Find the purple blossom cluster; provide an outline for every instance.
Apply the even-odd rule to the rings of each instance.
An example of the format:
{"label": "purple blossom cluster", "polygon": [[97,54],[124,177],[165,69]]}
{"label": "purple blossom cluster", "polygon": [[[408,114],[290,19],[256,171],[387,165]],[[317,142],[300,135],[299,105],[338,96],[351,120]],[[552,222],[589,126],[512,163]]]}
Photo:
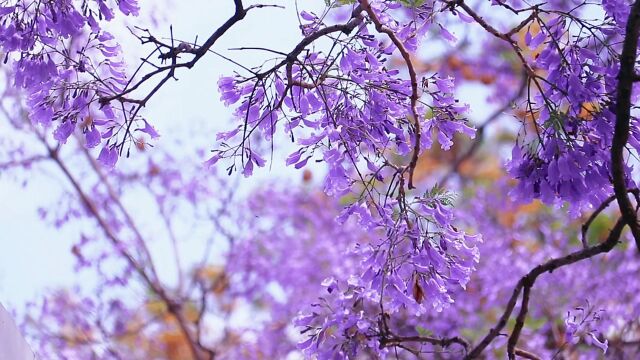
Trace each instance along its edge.
{"label": "purple blossom cluster", "polygon": [[[351,12],[344,24],[324,24],[327,17],[303,12],[302,41],[285,59],[250,70],[251,75],[221,78],[219,85],[225,105],[237,105],[236,115],[242,123],[232,131],[218,135],[224,142],[209,161],[210,166],[223,158],[235,159],[228,170],[233,172],[239,159],[245,177],[251,175],[254,165],[264,166],[257,139],[273,140],[278,123],[283,123],[284,131],[300,148],[287,158],[287,164],[301,169],[315,156],[329,167],[324,192],[332,197],[356,194],[356,200],[346,207],[337,221],[353,218],[374,237],[366,243],[357,243],[349,252],[361,262],[348,276],[326,278],[323,284],[328,292],[313,309],[300,315],[296,322],[307,339],[299,345],[306,354],[320,359],[351,358],[372,351],[384,358],[388,344],[394,344],[394,334],[387,323],[400,313],[414,318],[450,307],[459,288],[464,289],[479,258],[480,236],[469,236],[453,225],[453,214],[445,207],[452,203],[436,191],[421,196],[405,192],[413,187],[414,158],[432,147],[434,136],[444,150],[452,149],[454,132],[475,135],[464,119],[465,108],[454,97],[454,78],[433,73],[419,79],[410,58],[427,32],[437,26],[443,38],[455,43],[455,37],[434,18],[437,5],[430,3],[408,9],[393,1],[360,1],[347,7]],[[584,4],[573,8],[558,3],[556,7],[535,6],[520,11],[521,4],[494,3],[514,13],[532,12],[528,19],[503,35],[467,7],[458,12],[466,22],[477,22],[513,50],[525,73],[527,96],[523,103],[525,123],[507,167],[519,184],[511,191],[513,197],[524,203],[538,197],[548,204],[570,203],[569,211],[576,217],[585,209],[598,207],[612,195],[611,154],[615,120],[613,99],[618,85],[619,47],[610,41],[620,37],[624,26],[611,13],[602,20],[586,20],[580,16]],[[320,38],[337,31],[349,34],[348,43],[336,35],[330,50],[299,51]],[[385,66],[393,55],[403,59],[409,79]],[[523,32],[523,47],[509,37]],[[383,197],[376,182],[388,183]],[[406,166],[397,165],[398,159],[412,158]],[[630,144],[634,147],[638,140],[632,129]],[[627,178],[631,178],[632,168],[627,167]],[[402,17],[409,12],[411,21]]]}
{"label": "purple blossom cluster", "polygon": [[362,205],[355,204],[347,208],[338,218],[341,222],[351,213],[355,214],[361,227],[379,236],[368,243],[358,242],[351,252],[361,261],[349,277],[328,277],[322,284],[328,292],[310,312],[300,316],[296,323],[309,338],[299,346],[309,355],[317,355],[319,359],[352,358],[361,351],[383,348],[390,334],[386,319],[398,315],[419,317],[428,313],[439,313],[453,303],[452,293],[459,288],[464,289],[479,259],[478,245],[481,241],[480,235],[470,236],[453,225],[453,213],[448,207],[450,203],[450,195],[435,189],[409,204],[411,216],[403,219],[380,218],[376,221]]}
{"label": "purple blossom cluster", "polygon": [[[33,132],[48,152],[21,161],[25,151],[9,150],[5,167],[29,167],[34,161],[51,160],[73,188],[53,209],[41,208],[41,217],[59,227],[70,222],[92,221],[99,226],[84,230],[72,248],[78,270],[93,269],[100,279],[94,297],[56,292],[43,301],[34,319],[58,335],[41,337],[44,354],[64,347],[64,357],[108,357],[128,350],[133,358],[155,357],[155,349],[163,347],[176,358],[282,358],[299,355],[312,359],[417,358],[437,352],[440,358],[599,358],[602,353],[626,356],[636,352],[640,314],[637,249],[627,245],[632,235],[640,246],[637,212],[640,201],[635,167],[640,144],[636,104],[637,37],[640,32],[640,2],[606,1],[600,3],[553,1],[532,5],[522,1],[491,1],[491,9],[507,15],[487,16],[466,1],[430,1],[380,0],[328,1],[324,13],[300,11],[300,41],[288,52],[255,47],[245,51],[268,51],[278,57],[218,80],[221,102],[234,109],[232,128],[217,135],[217,144],[205,165],[213,174],[220,164],[247,177],[266,165],[280,136],[291,141],[293,149],[283,162],[304,172],[304,188],[262,186],[235,204],[230,199],[238,190],[226,181],[207,179],[207,172],[187,172],[184,161],[168,153],[142,154],[134,171],[111,170],[132,143],[144,151],[144,141],[132,137],[136,131],[155,139],[159,133],[138,112],[178,68],[192,68],[233,25],[244,19],[249,10],[275,6],[234,1],[235,13],[203,43],[163,43],[144,29],[138,39],[156,48],[130,77],[117,40],[102,27],[115,18],[116,6],[123,15],[139,15],[135,0],[37,1],[0,1],[0,43],[12,68],[12,82],[24,92]],[[150,249],[160,230],[142,227],[123,200],[140,192],[152,199],[153,214],[175,254],[176,283],[163,278]],[[485,163],[473,161],[489,124],[511,113],[521,122],[520,130],[500,134],[512,149],[510,161],[482,174]],[[486,86],[490,101],[506,103],[475,130],[468,119],[470,107],[459,99],[463,81],[476,81]],[[186,217],[197,231],[210,231],[202,256],[183,269],[177,223]],[[60,145],[79,139],[78,153],[86,167],[79,173],[41,131],[45,128]],[[166,76],[141,100],[129,95],[158,73]],[[315,191],[309,179],[314,162],[326,167],[320,191]],[[448,46],[431,60],[425,44],[435,38]],[[135,342],[119,341],[139,322],[156,324],[140,330]],[[134,81],[153,54],[163,63]],[[122,291],[145,295],[130,303],[111,299]],[[256,317],[240,325],[227,320],[247,310]],[[218,320],[216,336],[209,333],[210,317]],[[225,254],[223,261],[210,260],[215,250]],[[622,216],[606,207],[617,201]],[[594,7],[604,15],[590,19]],[[96,160],[88,149],[101,148]],[[227,239],[223,246],[213,248],[219,238]],[[456,192],[435,183],[437,177]],[[452,170],[440,179],[441,168]],[[16,132],[27,128],[14,122]],[[136,306],[146,310],[135,316]]]}
{"label": "purple blossom cluster", "polygon": [[53,136],[59,143],[66,143],[69,137],[76,132],[83,137],[85,146],[91,148],[102,146],[98,160],[111,169],[123,151],[125,141],[135,131],[143,132],[154,138],[159,136],[150,124],[131,113],[130,104],[114,104],[112,99],[130,85],[120,45],[110,33],[103,29],[103,23],[114,20],[116,10],[125,15],[138,16],[139,8],[136,0],[104,0],[80,1],[62,0],[49,2],[22,0],[2,1],[0,5],[0,45],[5,55],[5,62],[11,62],[15,86],[24,90],[29,108],[29,116],[33,124],[47,128],[54,127]]}
{"label": "purple blossom cluster", "polygon": [[[405,176],[411,184],[415,159],[405,166],[393,164],[402,159],[414,159],[432,147],[433,134],[444,150],[451,148],[455,133],[475,134],[464,117],[467,107],[454,98],[453,79],[434,75],[421,79],[419,86],[413,66],[408,62],[409,80],[398,70],[387,68],[388,59],[395,54],[408,54],[417,50],[417,42],[432,25],[427,19],[417,23],[404,23],[393,17],[395,10],[403,10],[397,2],[363,2],[343,24],[327,24],[314,14],[303,12],[302,44],[310,43],[338,29],[350,37],[335,36],[333,45],[328,51],[300,52],[298,47],[288,57],[252,70],[248,77],[237,76],[220,79],[221,100],[228,105],[238,104],[235,113],[241,123],[234,130],[217,135],[224,144],[207,163],[211,166],[224,157],[235,159],[228,171],[234,171],[239,158],[243,175],[250,176],[255,166],[262,167],[266,163],[256,144],[260,138],[272,141],[278,125],[300,147],[287,157],[286,164],[303,169],[314,156],[329,167],[323,188],[327,195],[339,197],[357,193],[356,200],[343,211],[338,221],[343,224],[351,217],[357,217],[359,225],[376,236],[367,243],[358,242],[349,251],[361,263],[349,272],[350,276],[324,280],[330,295],[323,297],[322,313],[314,312],[297,321],[309,338],[302,347],[322,358],[355,356],[361,347],[376,349],[385,329],[379,326],[385,319],[380,309],[392,315],[404,308],[417,315],[433,310],[440,311],[454,301],[448,293],[452,287],[464,287],[479,258],[476,246],[480,236],[469,236],[454,226],[448,195],[437,191],[419,196],[405,193]],[[391,44],[372,33],[373,29],[393,32]],[[389,183],[388,197],[382,197],[380,184]],[[363,7],[369,8],[369,18],[363,18]],[[389,193],[397,192],[397,200],[388,198]]]}
{"label": "purple blossom cluster", "polygon": [[[432,146],[432,132],[445,150],[451,147],[454,134],[458,132],[473,136],[473,130],[467,125],[464,117],[467,107],[453,97],[453,79],[434,76],[422,79],[420,87],[412,90],[412,81],[388,66],[388,59],[398,52],[397,46],[375,36],[360,14],[354,11],[349,21],[343,24],[326,24],[313,14],[304,13],[300,16],[306,23],[303,27],[303,45],[340,29],[334,44],[328,51],[303,52],[299,45],[289,57],[252,70],[249,76],[222,77],[218,82],[222,101],[228,106],[237,105],[235,113],[240,123],[234,130],[217,135],[222,145],[208,162],[212,165],[222,158],[234,158],[230,171],[235,170],[239,159],[240,168],[245,176],[251,175],[255,166],[265,166],[264,156],[252,145],[258,137],[271,141],[279,125],[299,148],[287,158],[286,163],[300,169],[314,158],[327,164],[330,174],[325,184],[326,194],[342,195],[351,192],[354,183],[364,182],[366,178],[382,178],[381,169],[385,167],[392,157],[409,157],[417,150],[418,154]],[[382,25],[395,33],[405,50],[413,52],[429,24],[405,24],[393,18],[391,11],[400,7],[398,3],[376,2],[371,5]],[[412,104],[412,91],[416,92],[416,103]],[[421,130],[425,136],[416,136]]]}
{"label": "purple blossom cluster", "polygon": [[[249,207],[258,215],[246,224],[253,231],[235,245],[230,257],[229,272],[236,275],[236,295],[269,310],[268,321],[244,331],[254,334],[253,338],[229,353],[230,358],[251,358],[256,352],[265,357],[285,357],[297,348],[312,358],[353,358],[362,354],[374,354],[381,358],[395,358],[396,354],[409,355],[393,346],[398,339],[436,334],[444,338],[462,334],[474,334],[486,327],[502,308],[513,284],[535,264],[570,251],[580,242],[574,237],[580,224],[564,210],[542,205],[520,205],[509,199],[508,192],[512,187],[506,178],[499,181],[499,189],[481,186],[475,188],[473,197],[458,204],[456,214],[465,216],[464,226],[476,229],[492,240],[478,243],[476,250],[484,254],[481,262],[472,265],[477,268],[464,288],[458,284],[448,288],[448,296],[456,300],[438,310],[434,306],[435,299],[447,294],[423,293],[421,304],[414,297],[421,290],[404,288],[403,281],[393,280],[395,273],[379,278],[384,284],[382,295],[366,278],[371,260],[376,237],[358,222],[358,217],[350,217],[339,227],[330,227],[336,215],[343,212],[336,201],[316,193],[263,190],[251,200]],[[639,266],[634,249],[630,247],[621,251],[546,275],[532,294],[531,327],[521,341],[521,348],[532,349],[543,358],[579,355],[585,359],[598,359],[604,351],[624,356],[634,352],[621,346],[622,329],[633,324],[640,307],[634,297],[637,285],[633,278]],[[497,340],[487,352],[498,359],[504,355],[505,340]],[[442,357],[455,359],[461,356],[461,349],[449,344]],[[302,333],[299,338],[291,335],[291,318]],[[297,316],[294,304],[310,304]],[[422,345],[425,351],[437,351],[437,346]],[[619,280],[628,283],[627,287],[615,286]],[[383,305],[386,318],[378,318]],[[606,349],[610,341],[616,349]],[[319,208],[332,210],[320,213]]]}
{"label": "purple blossom cluster", "polygon": [[[618,42],[624,32],[625,23],[619,21],[621,14],[612,12],[613,8],[605,3],[606,17],[601,21],[589,21],[572,12],[552,14],[548,19],[538,19],[540,31],[534,36],[527,32],[525,42],[530,49],[542,48],[531,65],[537,69],[530,81],[534,91],[523,105],[532,123],[526,124],[522,135],[513,150],[512,161],[508,166],[511,174],[521,182],[513,195],[525,202],[537,197],[548,204],[567,202],[571,205],[571,211],[577,215],[582,209],[599,206],[612,192],[611,173],[611,152],[615,121],[615,99],[620,67]],[[636,152],[640,147],[640,134],[634,124],[628,143]],[[633,169],[630,164],[625,170],[630,180]],[[629,180],[628,188],[637,186]],[[623,5],[614,9],[624,9]]]}

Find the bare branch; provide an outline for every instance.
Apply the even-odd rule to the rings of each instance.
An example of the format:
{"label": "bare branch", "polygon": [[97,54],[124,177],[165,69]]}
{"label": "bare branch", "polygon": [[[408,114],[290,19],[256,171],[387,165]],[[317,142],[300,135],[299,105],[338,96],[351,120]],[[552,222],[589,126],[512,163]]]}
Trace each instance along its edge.
{"label": "bare branch", "polygon": [[517,317],[511,336],[509,337],[507,351],[510,360],[515,360],[515,349],[520,335],[526,319],[530,297],[531,288],[533,284],[531,282],[530,286],[525,285],[522,296],[520,311]]}
{"label": "bare branch", "polygon": [[[586,237],[591,224],[600,214],[603,211],[610,205],[610,203],[616,200],[616,196],[612,195],[603,202],[590,216],[585,223],[581,226],[581,240],[584,248],[587,248],[588,246],[587,238]],[[635,188],[633,189],[629,189],[628,192],[640,197],[640,189]]]}
{"label": "bare branch", "polygon": [[49,157],[44,155],[36,155],[27,158],[7,161],[5,162],[0,162],[0,170],[6,170],[11,168],[20,167],[26,167],[30,166],[34,163],[49,159]]}
{"label": "bare branch", "polygon": [[518,298],[523,288],[532,288],[537,278],[546,272],[550,273],[559,268],[565,266],[611,251],[619,241],[623,229],[626,224],[622,217],[616,223],[605,241],[597,245],[571,253],[565,256],[550,260],[543,264],[536,266],[518,281],[503,313],[498,322],[489,332],[469,353],[464,359],[467,360],[477,358],[486,348],[500,333],[506,325],[513,311]]}
{"label": "bare branch", "polygon": [[630,127],[631,96],[634,79],[637,54],[638,39],[640,35],[640,1],[636,1],[632,6],[626,26],[626,32],[620,59],[620,70],[618,76],[618,81],[616,103],[616,121],[611,153],[612,181],[616,198],[625,223],[629,225],[637,246],[640,251],[640,226],[633,206],[627,195],[627,182],[625,171],[624,151],[629,137]]}
{"label": "bare branch", "polygon": [[515,355],[517,355],[523,358],[531,360],[543,360],[540,357],[532,353],[525,350],[516,348],[515,351]]}
{"label": "bare branch", "polygon": [[381,346],[386,347],[393,346],[397,346],[402,343],[407,342],[413,342],[428,343],[434,345],[440,346],[446,348],[453,344],[457,344],[463,347],[465,353],[468,349],[469,345],[468,341],[458,336],[447,338],[439,338],[420,336],[408,336],[404,337],[398,336],[392,336],[388,337],[384,337],[381,342]]}

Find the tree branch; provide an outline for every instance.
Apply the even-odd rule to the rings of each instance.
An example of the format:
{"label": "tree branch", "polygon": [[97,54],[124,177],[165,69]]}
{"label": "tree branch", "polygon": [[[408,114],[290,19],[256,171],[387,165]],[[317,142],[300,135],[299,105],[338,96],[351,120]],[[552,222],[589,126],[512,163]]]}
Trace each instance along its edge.
{"label": "tree branch", "polygon": [[440,346],[446,348],[453,344],[457,344],[463,347],[465,352],[469,349],[469,343],[464,339],[458,336],[447,338],[439,338],[420,336],[391,336],[389,337],[384,337],[381,342],[381,347],[396,346],[405,342],[415,342],[428,343],[434,345]]}
{"label": "tree branch", "polygon": [[631,96],[635,73],[635,67],[637,56],[638,39],[640,35],[640,1],[636,1],[632,6],[630,14],[628,18],[622,52],[620,58],[620,70],[618,76],[617,96],[615,109],[616,113],[616,120],[611,152],[612,181],[616,198],[625,223],[629,225],[637,246],[640,251],[640,226],[633,206],[627,195],[627,183],[625,169],[624,151],[629,137],[630,127]]}
{"label": "tree branch", "polygon": [[510,360],[515,360],[515,349],[520,335],[525,322],[528,311],[528,306],[530,298],[530,294],[533,283],[526,282],[524,286],[521,303],[520,311],[517,317],[511,336],[509,337],[507,351]]}
{"label": "tree branch", "polygon": [[515,355],[517,355],[523,358],[531,360],[542,360],[540,357],[532,353],[525,350],[516,348],[515,351]]}
{"label": "tree branch", "polygon": [[37,162],[50,159],[49,157],[44,155],[36,155],[27,158],[21,159],[11,160],[4,162],[0,162],[0,170],[4,170],[16,167],[28,167]]}
{"label": "tree branch", "polygon": [[402,42],[397,36],[393,30],[383,25],[376,14],[373,10],[368,0],[359,0],[360,4],[371,20],[374,24],[377,32],[386,34],[399,51],[406,65],[409,74],[412,91],[410,97],[410,102],[411,110],[414,122],[415,141],[412,156],[408,168],[409,175],[408,184],[408,189],[415,188],[413,181],[413,174],[419,158],[421,135],[421,130],[420,119],[417,110],[417,104],[419,96],[418,91],[418,87],[417,74],[410,54]]}
{"label": "tree branch", "polygon": [[[519,280],[514,289],[511,297],[504,312],[497,323],[489,332],[469,353],[464,359],[466,360],[477,358],[486,348],[500,333],[505,326],[512,313],[521,291],[525,288],[530,289],[524,291],[530,291],[538,277],[546,272],[550,273],[559,268],[564,266],[569,265],[594,256],[611,251],[618,242],[626,223],[621,217],[610,232],[606,240],[598,245],[594,246],[571,253],[563,257],[553,259],[535,267]],[[525,311],[524,316],[527,316]]]}
{"label": "tree branch", "polygon": [[[121,143],[117,145],[122,153],[127,136],[131,133],[130,129],[137,116],[140,111],[148,102],[169,80],[173,78],[177,69],[182,68],[191,69],[211,48],[218,40],[221,37],[238,22],[244,19],[249,11],[256,8],[273,7],[281,7],[276,5],[270,5],[256,4],[244,8],[242,0],[233,0],[235,8],[234,14],[228,20],[215,30],[201,46],[195,47],[181,43],[176,46],[173,43],[173,34],[171,35],[172,39],[171,45],[162,43],[153,36],[144,37],[142,42],[156,44],[156,48],[154,52],[161,48],[168,48],[167,52],[161,52],[160,59],[165,60],[170,60],[170,65],[164,66],[159,66],[153,65],[156,69],[148,73],[133,85],[116,94],[109,96],[103,96],[99,99],[99,103],[103,106],[113,101],[118,101],[122,103],[129,103],[134,105],[129,111],[129,120],[124,113],[126,125],[125,135]],[[136,90],[145,83],[151,79],[163,73],[165,74],[156,85],[155,84],[143,99],[135,99],[125,96]],[[179,55],[183,53],[190,54],[194,56],[190,61],[184,62],[178,62]]]}
{"label": "tree branch", "polygon": [[[616,196],[612,195],[603,202],[590,216],[585,223],[581,226],[581,241],[584,248],[587,248],[588,246],[587,238],[586,237],[589,229],[592,223],[600,214],[603,211],[610,205],[610,203],[616,200]],[[640,197],[640,189],[635,188],[633,189],[629,189],[628,192]]]}
{"label": "tree branch", "polygon": [[55,151],[46,144],[49,150],[51,158],[64,174],[78,194],[82,202],[103,230],[115,248],[127,262],[143,280],[147,285],[165,304],[169,313],[173,315],[195,359],[200,360],[200,353],[193,339],[191,332],[178,304],[170,297],[162,286],[158,282],[151,279],[144,269],[130,253],[126,250],[124,245],[117,237],[99,211],[96,205],[84,191],[76,179]]}
{"label": "tree branch", "polygon": [[120,210],[128,226],[132,231],[147,260],[149,268],[154,279],[159,282],[160,280],[150,251],[145,240],[142,235],[129,212],[125,207],[121,200],[119,195],[118,195],[96,160],[85,147],[79,146],[79,151],[82,152],[93,170],[98,176],[99,179],[106,189],[110,199]]}

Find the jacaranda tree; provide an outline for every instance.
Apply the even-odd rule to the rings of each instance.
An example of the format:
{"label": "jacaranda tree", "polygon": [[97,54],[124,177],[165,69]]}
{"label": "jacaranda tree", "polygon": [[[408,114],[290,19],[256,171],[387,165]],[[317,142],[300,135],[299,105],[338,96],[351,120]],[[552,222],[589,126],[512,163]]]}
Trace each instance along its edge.
{"label": "jacaranda tree", "polygon": [[[78,239],[72,249],[78,268],[96,274],[96,283],[52,292],[28,307],[23,326],[42,358],[187,359],[517,359],[635,358],[640,352],[640,240],[638,170],[639,141],[637,51],[640,32],[640,3],[626,0],[475,1],[471,0],[326,0],[323,12],[305,10],[306,3],[225,0],[229,19],[191,41],[175,38],[173,32],[132,27],[127,36],[136,38],[146,55],[137,63],[125,62],[120,43],[126,40],[108,32],[123,18],[143,15],[147,4],[134,0],[0,0],[0,42],[5,64],[2,109],[11,130],[1,135],[0,171],[47,177],[40,164],[64,177],[66,194],[55,207],[41,207],[42,218],[56,226],[79,223]],[[154,96],[185,72],[197,72],[201,58],[216,56],[235,65],[236,72],[218,77],[219,98],[235,116],[218,136],[194,131],[193,136],[211,139],[201,158],[183,157],[148,145],[173,139],[167,133],[161,138],[145,110],[154,106]],[[242,57],[222,55],[217,42],[250,16],[290,6],[299,13],[299,42],[290,49],[237,44]],[[283,163],[301,171],[302,182],[261,184],[248,194],[236,194],[236,181],[247,181],[260,168]],[[155,248],[161,239],[168,241],[175,274],[170,280],[161,275]],[[154,226],[146,226],[142,215],[127,204],[144,193]],[[252,64],[252,53],[268,53],[269,60]],[[461,89],[474,83],[474,100]],[[480,99],[484,107],[472,108],[466,103]],[[289,156],[279,156],[277,149],[287,149]]]}

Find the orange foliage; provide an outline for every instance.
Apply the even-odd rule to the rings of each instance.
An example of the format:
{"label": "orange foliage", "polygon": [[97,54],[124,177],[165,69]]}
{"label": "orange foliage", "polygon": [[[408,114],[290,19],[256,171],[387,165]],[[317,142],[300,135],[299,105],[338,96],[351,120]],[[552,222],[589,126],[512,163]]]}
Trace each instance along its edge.
{"label": "orange foliage", "polygon": [[474,178],[480,180],[491,180],[495,181],[504,176],[504,172],[499,161],[494,158],[488,158],[481,162],[474,159],[470,158],[460,164],[458,171],[461,176],[468,178]]}
{"label": "orange foliage", "polygon": [[170,360],[188,360],[193,358],[188,344],[185,338],[181,332],[177,330],[169,330],[161,333],[159,338],[164,347],[164,355]]}
{"label": "orange foliage", "polygon": [[544,48],[545,46],[544,42],[539,45],[534,49],[530,49],[526,44],[525,38],[527,31],[531,34],[531,37],[534,37],[539,34],[540,30],[540,26],[538,22],[533,22],[527,27],[525,27],[518,32],[517,35],[518,40],[517,43],[519,47],[524,55],[534,59],[538,57]]}
{"label": "orange foliage", "polygon": [[464,79],[471,81],[477,81],[487,85],[493,84],[496,80],[496,76],[492,74],[484,73],[479,69],[468,64],[467,64],[462,60],[454,55],[452,55],[447,57],[446,62],[449,68],[455,71],[457,70],[460,71]]}
{"label": "orange foliage", "polygon": [[530,203],[518,206],[515,210],[511,211],[504,211],[498,212],[497,217],[499,223],[503,226],[509,228],[513,226],[516,219],[523,215],[535,213],[543,209],[543,204],[539,200],[535,200]]}
{"label": "orange foliage", "polygon": [[578,116],[581,119],[588,120],[592,120],[594,115],[600,111],[600,107],[598,103],[590,102],[586,102],[581,105],[581,110]]}
{"label": "orange foliage", "polygon": [[312,179],[312,173],[310,170],[306,169],[304,169],[303,174],[303,182],[305,183],[309,183]]}

